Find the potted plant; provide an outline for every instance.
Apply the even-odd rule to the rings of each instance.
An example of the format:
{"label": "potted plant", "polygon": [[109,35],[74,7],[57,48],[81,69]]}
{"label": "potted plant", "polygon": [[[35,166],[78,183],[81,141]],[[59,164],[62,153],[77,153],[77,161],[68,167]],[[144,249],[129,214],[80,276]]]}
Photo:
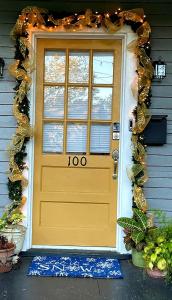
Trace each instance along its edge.
{"label": "potted plant", "polygon": [[12,268],[12,257],[14,253],[15,245],[14,243],[8,241],[7,238],[1,235],[0,236],[0,272],[9,272]]}
{"label": "potted plant", "polygon": [[3,215],[0,220],[0,234],[6,237],[10,242],[14,243],[16,247],[15,246],[14,254],[17,255],[21,252],[23,246],[26,229],[26,227],[21,224],[23,219],[23,215],[22,212],[17,209],[15,210],[13,210],[9,215],[9,210],[5,211]]}
{"label": "potted plant", "polygon": [[150,231],[149,231],[148,235],[146,239],[146,244],[144,248],[144,254],[143,256],[145,260],[146,264],[146,269],[149,276],[156,278],[164,277],[166,278],[170,281],[172,281],[172,224],[168,224],[161,226]]}
{"label": "potted plant", "polygon": [[124,228],[124,234],[125,232],[124,240],[125,246],[128,251],[132,249],[132,261],[135,266],[141,267],[145,267],[145,262],[143,256],[143,250],[146,244],[146,237],[148,233],[148,232],[153,226],[149,221],[149,216],[141,210],[137,208],[133,208],[133,217],[131,218],[123,217],[118,219],[117,222],[120,226]]}

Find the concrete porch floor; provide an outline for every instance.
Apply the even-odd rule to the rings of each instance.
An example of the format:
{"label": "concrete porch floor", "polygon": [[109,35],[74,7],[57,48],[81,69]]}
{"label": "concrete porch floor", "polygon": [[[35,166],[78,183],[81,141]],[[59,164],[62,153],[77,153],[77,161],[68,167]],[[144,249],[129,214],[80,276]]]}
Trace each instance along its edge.
{"label": "concrete porch floor", "polygon": [[172,299],[172,285],[167,285],[162,279],[150,279],[143,270],[133,266],[130,260],[121,259],[121,267],[124,275],[124,279],[98,279],[66,278],[50,277],[32,277],[26,276],[27,270],[32,258],[33,257],[22,257],[22,261],[19,269],[10,271],[12,272],[0,274],[0,300],[6,299],[9,300],[161,300]]}

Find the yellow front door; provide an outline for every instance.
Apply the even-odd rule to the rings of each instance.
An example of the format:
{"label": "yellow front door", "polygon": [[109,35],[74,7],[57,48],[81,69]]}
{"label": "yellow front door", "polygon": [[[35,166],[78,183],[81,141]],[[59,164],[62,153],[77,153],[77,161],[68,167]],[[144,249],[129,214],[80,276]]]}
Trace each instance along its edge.
{"label": "yellow front door", "polygon": [[116,173],[116,158],[112,156],[113,151],[118,149],[118,132],[120,94],[121,40],[95,40],[91,39],[77,40],[38,39],[37,47],[36,98],[35,145],[34,178],[34,184],[32,245],[102,246],[115,247],[116,241],[117,182]]}

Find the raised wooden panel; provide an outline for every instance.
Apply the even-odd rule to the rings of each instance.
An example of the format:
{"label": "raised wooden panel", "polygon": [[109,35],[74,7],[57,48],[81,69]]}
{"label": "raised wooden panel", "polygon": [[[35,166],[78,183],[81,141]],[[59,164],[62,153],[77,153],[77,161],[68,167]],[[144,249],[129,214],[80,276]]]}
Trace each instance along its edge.
{"label": "raised wooden panel", "polygon": [[[104,193],[110,191],[110,184],[109,179],[111,170],[107,169],[95,168],[81,168],[77,168],[46,167],[42,167],[42,191],[47,192],[59,191],[74,192],[95,192]],[[100,184],[101,181],[101,186]]]}
{"label": "raised wooden panel", "polygon": [[[88,228],[93,227],[97,228],[99,227],[103,228],[107,228],[108,220],[109,208],[107,204],[80,203],[77,203],[77,210],[76,207],[76,203],[61,203],[45,202],[41,202],[41,214],[40,225],[48,227],[63,227],[74,228],[78,229],[83,227]],[[51,218],[48,217],[51,216]],[[58,224],[57,222],[58,219]]]}

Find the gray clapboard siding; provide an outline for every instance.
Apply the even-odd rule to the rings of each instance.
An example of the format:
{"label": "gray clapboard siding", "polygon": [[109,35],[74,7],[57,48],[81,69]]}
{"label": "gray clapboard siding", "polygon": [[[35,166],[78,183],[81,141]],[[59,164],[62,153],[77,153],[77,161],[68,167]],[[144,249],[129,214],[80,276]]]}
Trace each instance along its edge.
{"label": "gray clapboard siding", "polygon": [[12,105],[2,104],[4,105],[0,105],[0,115],[9,115],[7,116],[12,115],[13,115],[12,112]]}
{"label": "gray clapboard siding", "polygon": [[170,73],[171,74],[167,74],[169,75],[165,77],[167,78],[164,78],[161,82],[157,81],[154,79],[152,83],[152,86],[171,86],[172,80],[172,74]]}
{"label": "gray clapboard siding", "polygon": [[9,163],[7,162],[1,162],[0,160],[0,173],[4,173],[8,172],[9,168]]}
{"label": "gray clapboard siding", "polygon": [[158,27],[152,26],[152,28],[151,35],[152,39],[157,38],[165,39],[170,38],[172,38],[172,33],[171,26],[167,26],[162,28],[163,27]]}
{"label": "gray clapboard siding", "polygon": [[147,152],[148,156],[151,155],[155,154],[156,155],[163,155],[165,160],[165,156],[167,156],[172,155],[172,148],[171,146],[171,151],[170,153],[169,144],[166,144],[162,146],[151,146],[147,147]]}
{"label": "gray clapboard siding", "polygon": [[0,184],[7,184],[8,180],[7,178],[7,174],[5,173],[0,173]]}
{"label": "gray clapboard siding", "polygon": [[167,39],[167,37],[162,43],[162,39],[160,38],[152,38],[151,45],[154,50],[172,50],[172,37],[171,39]]}
{"label": "gray clapboard siding", "polygon": [[2,45],[2,47],[6,46],[10,47],[9,46],[13,47],[14,45],[14,40],[13,42],[9,35],[0,35],[0,48]]}
{"label": "gray clapboard siding", "polygon": [[13,91],[14,85],[15,87],[14,81],[0,81],[0,92],[3,92],[1,93],[6,92],[11,92],[11,94],[14,90]]}
{"label": "gray clapboard siding", "polygon": [[[11,140],[12,135],[15,133],[16,129],[17,128],[0,128],[0,139],[4,141],[8,140],[7,141]],[[1,120],[1,116],[0,118]]]}
{"label": "gray clapboard siding", "polygon": [[165,199],[148,199],[149,205],[149,209],[159,209],[157,210],[163,209],[165,211],[169,211],[170,201],[171,200]]}
{"label": "gray clapboard siding", "polygon": [[170,155],[166,156],[160,155],[149,155],[147,160],[148,166],[171,166],[172,168],[172,156]]}
{"label": "gray clapboard siding", "polygon": [[0,128],[3,127],[3,128],[10,127],[14,127],[16,126],[16,122],[13,116],[0,116]]}
{"label": "gray clapboard siding", "polygon": [[1,162],[6,161],[4,162],[9,161],[9,157],[7,151],[0,151],[0,160]]}
{"label": "gray clapboard siding", "polygon": [[4,46],[5,47],[0,47],[0,56],[4,58],[5,60],[8,59],[12,59],[14,56],[14,47],[10,47]]}
{"label": "gray clapboard siding", "polygon": [[155,97],[155,96],[158,97],[164,97],[164,89],[165,91],[165,96],[167,97],[171,97],[172,95],[171,86],[167,86],[157,85],[156,86],[152,86],[152,96]]}
{"label": "gray clapboard siding", "polygon": [[161,57],[166,61],[166,63],[172,62],[172,59],[171,50],[153,50],[152,48],[151,56],[153,60],[157,60],[160,56]]}
{"label": "gray clapboard siding", "polygon": [[[161,187],[155,188],[151,187],[149,188],[145,188],[145,195],[147,199],[167,199],[171,200],[172,191],[172,187],[170,188],[165,188]],[[172,205],[170,201],[169,202],[169,210],[172,210]]]}
{"label": "gray clapboard siding", "polygon": [[172,168],[167,166],[168,167],[160,166],[152,166],[148,168],[148,173],[149,177],[156,178],[171,178],[172,176]]}
{"label": "gray clapboard siding", "polygon": [[6,105],[10,104],[13,104],[13,100],[15,93],[14,92],[10,93],[9,92],[7,93],[0,93],[0,104],[8,104]]}
{"label": "gray clapboard siding", "polygon": [[[8,191],[7,184],[2,183],[2,185],[0,182],[0,189],[1,195],[8,195]],[[1,204],[2,206],[2,201]]]}
{"label": "gray clapboard siding", "polygon": [[10,201],[8,197],[8,195],[1,195],[0,198],[0,202],[1,206],[0,206],[3,210],[3,206],[4,207],[10,203]]}
{"label": "gray clapboard siding", "polygon": [[[167,144],[161,147],[148,147],[148,171],[150,179],[145,187],[145,192],[148,199],[150,208],[161,208],[166,211],[168,217],[172,217],[172,16],[171,18],[172,5],[172,1],[154,0],[140,1],[136,0],[126,1],[116,1],[90,0],[62,1],[64,2],[49,0],[51,1],[21,1],[17,0],[11,1],[6,0],[3,4],[0,14],[0,57],[5,58],[5,74],[4,79],[0,81],[0,171],[0,182],[2,190],[5,191],[5,187],[7,180],[7,174],[5,173],[8,169],[8,163],[4,151],[6,146],[15,130],[16,122],[12,115],[12,105],[14,93],[13,89],[15,82],[7,72],[9,64],[13,61],[14,51],[13,41],[10,40],[10,32],[16,20],[20,10],[27,6],[35,5],[39,7],[45,7],[51,10],[63,11],[65,6],[65,10],[73,12],[83,10],[87,8],[92,8],[101,11],[105,11],[114,9],[118,7],[129,9],[139,7],[143,7],[148,20],[152,27],[152,52],[151,56],[153,60],[157,60],[160,56],[167,62],[167,77],[161,82],[153,81],[152,94],[152,114],[167,114],[168,118],[167,131],[168,129]],[[8,196],[4,195],[0,197],[0,214],[3,206],[8,202]],[[8,106],[4,110],[4,104]]]}
{"label": "gray clapboard siding", "polygon": [[7,148],[11,140],[7,139],[6,140],[4,139],[0,139],[0,151],[3,151],[1,150],[6,151]]}
{"label": "gray clapboard siding", "polygon": [[148,182],[145,184],[145,188],[153,187],[154,188],[160,188],[158,187],[163,186],[165,188],[172,188],[172,178],[166,178],[164,181],[164,178],[149,178]]}
{"label": "gray clapboard siding", "polygon": [[[152,97],[151,102],[151,109],[171,109],[172,100],[172,96],[171,98],[163,98],[165,97],[161,98],[157,97],[156,99],[156,97]],[[169,127],[168,128],[169,130]]]}

